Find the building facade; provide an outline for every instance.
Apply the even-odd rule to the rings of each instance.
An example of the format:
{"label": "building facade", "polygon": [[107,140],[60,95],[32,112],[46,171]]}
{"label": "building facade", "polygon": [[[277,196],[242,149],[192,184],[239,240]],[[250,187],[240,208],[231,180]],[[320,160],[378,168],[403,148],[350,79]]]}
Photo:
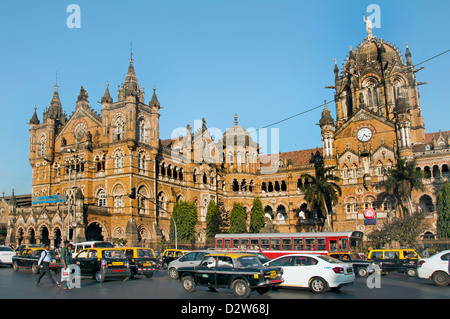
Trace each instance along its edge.
{"label": "building facade", "polygon": [[[222,203],[228,212],[235,202],[241,202],[249,213],[255,197],[260,197],[264,207],[267,223],[281,232],[320,231],[325,221],[319,211],[310,211],[301,188],[307,182],[302,174],[314,174],[314,164],[318,161],[334,167],[343,194],[331,213],[333,231],[360,230],[366,234],[389,218],[400,214],[394,199],[377,206],[386,170],[395,164],[399,158],[416,159],[417,168],[424,171],[425,192],[413,192],[413,205],[427,214],[428,236],[436,234],[437,197],[441,184],[449,178],[450,132],[426,133],[421,108],[416,72],[408,46],[404,58],[395,46],[369,33],[362,43],[350,51],[341,69],[334,63],[335,84],[331,87],[335,92],[336,119],[325,104],[320,121],[322,142],[319,148],[263,156],[254,135],[239,126],[237,116],[218,142],[214,141],[204,119],[197,127],[186,126],[185,134],[175,139],[161,139],[159,135],[160,104],[155,90],[146,104],[145,93],[137,79],[132,58],[123,84],[118,88],[116,101],[112,98],[107,83],[99,114],[90,106],[88,93],[81,87],[74,112],[69,116],[64,112],[56,85],[49,107],[43,111],[42,123],[35,111],[30,121],[30,139],[29,158],[32,169],[32,204],[17,207],[14,195],[2,198],[0,210],[7,232],[6,243],[48,242],[58,246],[64,237],[76,241],[99,239],[105,240],[124,239],[129,244],[151,245],[169,238],[171,213],[176,202],[182,200],[195,202],[198,211],[197,242],[205,243],[206,209],[211,200]],[[373,207],[377,210],[377,225],[366,225],[363,210]],[[68,201],[52,202],[58,195]],[[129,196],[135,190],[135,199]]]}

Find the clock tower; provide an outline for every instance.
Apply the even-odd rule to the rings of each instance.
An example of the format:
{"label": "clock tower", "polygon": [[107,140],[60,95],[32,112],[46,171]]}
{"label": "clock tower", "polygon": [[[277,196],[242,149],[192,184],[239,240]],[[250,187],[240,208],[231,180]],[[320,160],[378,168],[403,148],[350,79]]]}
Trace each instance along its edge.
{"label": "clock tower", "polygon": [[413,145],[425,143],[425,129],[420,105],[418,87],[421,83],[417,82],[415,73],[421,69],[415,69],[408,46],[403,57],[396,46],[369,33],[366,38],[355,49],[351,49],[340,71],[335,60],[334,72],[336,85],[329,87],[335,89],[336,120],[334,121],[327,106],[325,106],[320,122],[323,145],[324,163],[336,167],[336,175],[340,177],[340,185],[342,192],[340,204],[336,206],[336,220],[340,221],[333,224],[334,230],[349,229],[350,223],[354,226],[360,215],[364,220],[363,211],[368,208],[375,208],[378,195],[382,192],[382,183],[386,171],[396,163],[399,158],[413,159]]}

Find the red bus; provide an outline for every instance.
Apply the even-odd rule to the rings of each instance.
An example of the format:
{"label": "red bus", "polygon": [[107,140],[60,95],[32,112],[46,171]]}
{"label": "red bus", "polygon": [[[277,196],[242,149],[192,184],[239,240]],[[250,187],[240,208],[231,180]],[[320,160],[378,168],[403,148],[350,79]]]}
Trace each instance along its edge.
{"label": "red bus", "polygon": [[350,231],[346,232],[315,232],[293,233],[252,233],[230,234],[217,234],[215,237],[215,250],[240,250],[256,252],[261,252],[268,257],[272,259],[287,254],[300,253],[327,254],[331,252],[341,251],[356,252],[362,252],[362,247],[363,233],[359,231]]}

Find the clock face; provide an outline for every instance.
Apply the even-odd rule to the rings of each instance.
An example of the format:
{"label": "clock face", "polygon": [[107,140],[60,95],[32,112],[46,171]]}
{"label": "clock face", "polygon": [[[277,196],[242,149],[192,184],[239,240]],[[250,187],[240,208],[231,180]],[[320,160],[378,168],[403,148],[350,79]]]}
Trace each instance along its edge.
{"label": "clock face", "polygon": [[364,128],[359,129],[357,133],[357,137],[359,141],[363,142],[367,142],[368,141],[372,138],[373,134],[372,130],[371,129],[367,127],[362,127]]}

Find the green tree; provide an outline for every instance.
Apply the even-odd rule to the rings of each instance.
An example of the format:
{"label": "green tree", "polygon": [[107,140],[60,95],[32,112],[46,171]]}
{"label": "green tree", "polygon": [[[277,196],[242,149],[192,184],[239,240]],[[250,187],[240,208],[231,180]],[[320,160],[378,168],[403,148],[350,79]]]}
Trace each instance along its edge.
{"label": "green tree", "polygon": [[206,219],[206,235],[207,239],[211,239],[215,237],[215,235],[221,232],[222,222],[222,216],[221,216],[219,207],[214,200],[211,200],[208,205]]}
{"label": "green tree", "polygon": [[416,165],[415,161],[408,161],[405,159],[399,159],[396,165],[388,170],[386,174],[387,178],[383,183],[385,190],[384,194],[379,195],[381,199],[386,198],[390,195],[393,195],[397,201],[399,207],[401,208],[404,216],[409,210],[409,215],[414,214],[414,207],[412,201],[411,194],[413,190],[419,190],[423,191],[424,187],[422,181],[423,175],[421,170],[416,170]]}
{"label": "green tree", "polygon": [[265,223],[264,218],[265,214],[262,203],[259,197],[255,197],[253,201],[253,206],[251,210],[250,219],[250,224],[249,228],[251,233],[259,233],[260,229],[263,228]]}
{"label": "green tree", "polygon": [[230,224],[229,233],[247,233],[247,227],[246,229],[247,220],[247,216],[245,208],[242,203],[234,202],[233,207],[230,214]]}
{"label": "green tree", "polygon": [[378,229],[367,235],[368,239],[371,240],[376,247],[382,247],[389,243],[398,242],[401,246],[410,247],[418,246],[418,240],[420,236],[425,230],[425,224],[423,223],[425,216],[423,213],[416,213],[410,216],[408,215],[402,217],[392,218],[387,221]]}
{"label": "green tree", "polygon": [[[195,241],[196,234],[195,227],[197,223],[198,219],[196,203],[184,201],[178,201],[175,205],[173,211],[172,216],[176,223],[177,229],[177,240],[183,240],[189,242]],[[173,232],[174,234],[174,226],[172,218],[171,221],[171,239],[174,239]]]}
{"label": "green tree", "polygon": [[309,181],[301,188],[305,195],[304,199],[308,202],[311,211],[315,208],[319,208],[326,220],[326,222],[322,230],[327,231],[331,230],[329,211],[337,202],[342,192],[340,187],[335,183],[341,179],[333,174],[334,166],[326,167],[322,164],[317,164],[315,170],[315,175],[303,174],[300,177]]}
{"label": "green tree", "polygon": [[437,231],[437,236],[442,239],[446,239],[450,238],[450,182],[447,181],[444,185],[438,196],[438,207],[437,205],[438,210]]}

